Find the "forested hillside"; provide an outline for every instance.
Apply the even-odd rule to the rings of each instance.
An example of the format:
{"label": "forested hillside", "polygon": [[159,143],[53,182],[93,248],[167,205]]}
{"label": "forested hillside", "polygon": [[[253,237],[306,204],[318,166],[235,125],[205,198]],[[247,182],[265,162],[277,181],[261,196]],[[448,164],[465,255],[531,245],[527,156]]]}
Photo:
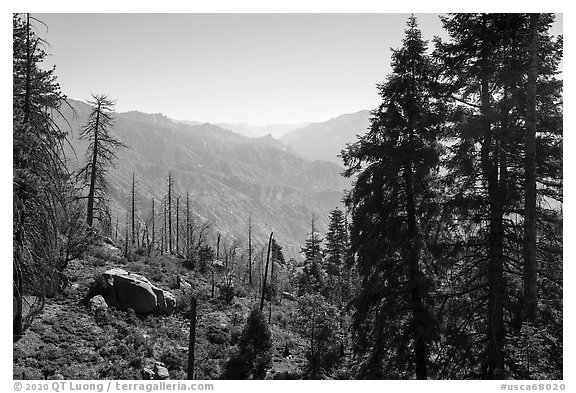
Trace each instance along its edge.
{"label": "forested hillside", "polygon": [[[47,47],[34,31],[39,21],[29,14],[13,14],[13,376],[18,379],[489,379],[554,380],[564,378],[563,301],[563,37],[550,34],[554,14],[485,14],[440,15],[447,39],[423,37],[415,16],[408,18],[401,45],[391,51],[391,73],[377,85],[381,104],[370,112],[366,130],[349,130],[358,135],[340,151],[343,167],[331,161],[308,161],[273,137],[249,138],[211,124],[176,122],[160,114],[116,113],[113,98],[97,93],[83,102],[67,98],[58,85],[56,69],[42,69]],[[322,134],[314,123],[294,133],[310,128],[312,144],[332,149],[339,135]],[[343,133],[350,117],[333,119]]]}

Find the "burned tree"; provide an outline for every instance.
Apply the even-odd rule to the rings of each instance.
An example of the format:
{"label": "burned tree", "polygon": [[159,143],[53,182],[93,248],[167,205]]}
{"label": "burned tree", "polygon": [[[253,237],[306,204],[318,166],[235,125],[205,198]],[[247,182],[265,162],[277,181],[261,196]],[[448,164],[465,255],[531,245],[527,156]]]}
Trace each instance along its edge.
{"label": "burned tree", "polygon": [[106,177],[107,169],[113,165],[117,157],[116,153],[119,148],[127,146],[114,137],[110,132],[114,122],[112,113],[115,105],[115,101],[109,99],[107,95],[92,95],[93,100],[88,102],[93,106],[92,111],[89,116],[87,122],[80,133],[80,138],[89,141],[87,153],[87,161],[78,176],[83,176],[85,185],[88,189],[87,202],[87,224],[92,227],[95,216],[98,217],[103,210],[103,206],[107,203],[107,186]]}

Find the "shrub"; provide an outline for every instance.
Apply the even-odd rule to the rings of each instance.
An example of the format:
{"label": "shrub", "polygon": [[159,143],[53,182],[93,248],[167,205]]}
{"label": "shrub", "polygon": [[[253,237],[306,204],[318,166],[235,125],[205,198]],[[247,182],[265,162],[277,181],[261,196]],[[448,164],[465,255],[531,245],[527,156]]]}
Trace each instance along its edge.
{"label": "shrub", "polygon": [[211,343],[220,345],[222,344],[226,344],[229,342],[230,338],[228,333],[225,329],[215,326],[209,326],[207,334],[207,338]]}
{"label": "shrub", "polygon": [[235,296],[241,298],[245,298],[249,296],[248,292],[245,287],[239,286],[235,289]]}
{"label": "shrub", "polygon": [[144,270],[145,266],[140,262],[136,262],[132,261],[133,262],[128,262],[127,266],[127,270],[130,272],[137,273],[142,273]]}
{"label": "shrub", "polygon": [[175,348],[169,348],[164,350],[160,357],[160,361],[166,365],[169,370],[179,370],[183,368],[184,364],[184,360],[182,356]]}
{"label": "shrub", "polygon": [[230,346],[225,343],[221,344],[216,344],[208,343],[205,348],[206,350],[207,356],[212,359],[226,359],[229,355],[228,347]]}
{"label": "shrub", "polygon": [[292,371],[287,370],[276,374],[273,377],[274,380],[298,380],[302,379],[302,375],[298,372]]}
{"label": "shrub", "polygon": [[272,352],[271,334],[264,315],[259,308],[255,308],[251,311],[239,341],[239,352],[229,360],[222,376],[224,378],[230,375],[239,375],[248,369],[247,376],[251,375],[253,379],[264,379],[266,372],[272,365]]}
{"label": "shrub", "polygon": [[278,312],[273,312],[273,318],[276,323],[282,327],[286,329],[288,327],[289,323],[289,319],[285,314],[285,313],[281,311],[276,311]]}
{"label": "shrub", "polygon": [[218,379],[218,377],[221,373],[221,370],[219,362],[217,359],[206,359],[205,361],[199,362],[196,371],[197,375],[197,379]]}
{"label": "shrub", "polygon": [[135,357],[129,362],[129,366],[135,369],[141,369],[143,365],[143,358],[141,357]]}
{"label": "shrub", "polygon": [[144,273],[147,277],[149,279],[153,282],[157,282],[158,283],[166,280],[167,278],[166,274],[161,270],[162,269],[155,265],[153,266],[147,266]]}
{"label": "shrub", "polygon": [[222,285],[220,289],[220,298],[225,302],[229,304],[234,299],[235,293],[234,287],[230,285]]}
{"label": "shrub", "polygon": [[191,270],[195,270],[197,265],[197,262],[195,258],[191,257],[192,258],[185,259],[182,263],[183,267],[184,267]]}
{"label": "shrub", "polygon": [[158,336],[160,339],[163,336],[175,341],[187,342],[188,338],[188,333],[184,332],[178,325],[164,325],[157,330]]}
{"label": "shrub", "polygon": [[240,327],[233,326],[231,330],[231,335],[230,333],[231,338],[230,339],[230,343],[231,345],[235,345],[238,344],[242,336],[242,329],[238,328]]}
{"label": "shrub", "polygon": [[138,331],[134,331],[128,335],[125,340],[126,344],[130,346],[135,350],[137,351],[141,350],[145,350],[145,349],[147,345],[147,341],[146,337],[140,332]]}
{"label": "shrub", "polygon": [[95,320],[97,325],[102,327],[110,324],[111,320],[110,314],[108,310],[96,310],[95,315]]}
{"label": "shrub", "polygon": [[243,323],[244,322],[244,318],[241,312],[234,312],[230,318],[231,322],[233,326],[237,326]]}
{"label": "shrub", "polygon": [[221,379],[235,380],[248,379],[250,372],[250,366],[245,356],[242,356],[241,353],[236,353],[225,363]]}
{"label": "shrub", "polygon": [[338,347],[337,342],[338,332],[338,312],[335,307],[327,303],[325,299],[320,295],[306,295],[298,299],[298,327],[301,334],[309,340],[310,344],[307,349],[308,369],[308,376],[313,379],[318,379],[322,372],[330,371],[338,358]]}
{"label": "shrub", "polygon": [[181,312],[183,312],[187,311],[190,307],[190,303],[191,297],[189,294],[184,293],[180,291],[175,294],[176,302],[176,309]]}
{"label": "shrub", "polygon": [[98,258],[94,258],[92,262],[92,266],[98,267],[102,267],[106,266],[106,260]]}

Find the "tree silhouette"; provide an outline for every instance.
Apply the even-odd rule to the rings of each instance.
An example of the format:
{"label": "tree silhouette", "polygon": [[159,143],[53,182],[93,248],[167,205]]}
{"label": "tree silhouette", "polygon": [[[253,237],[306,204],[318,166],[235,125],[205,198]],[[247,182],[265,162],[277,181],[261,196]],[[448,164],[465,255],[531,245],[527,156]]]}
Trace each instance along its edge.
{"label": "tree silhouette", "polygon": [[[65,278],[62,272],[69,261],[79,257],[90,243],[92,236],[83,226],[82,208],[76,192],[76,185],[65,165],[63,146],[67,133],[60,129],[54,120],[55,116],[66,103],[55,76],[54,69],[44,70],[39,66],[47,55],[44,49],[46,43],[35,34],[35,23],[43,24],[29,14],[13,14],[13,296],[14,300],[13,329],[14,338],[19,338],[34,316],[41,311],[46,297],[57,292]],[[30,312],[23,316],[22,299],[24,293],[31,296]]]}
{"label": "tree silhouette", "polygon": [[[436,202],[433,183],[438,168],[440,151],[438,143],[441,109],[434,97],[434,69],[431,59],[426,53],[427,47],[417,26],[416,18],[412,16],[408,20],[403,46],[392,53],[392,73],[385,84],[378,86],[383,102],[378,110],[374,111],[370,131],[342,152],[347,176],[358,174],[355,185],[346,200],[352,211],[351,246],[357,256],[359,272],[363,279],[361,292],[357,300],[354,326],[357,332],[369,335],[372,348],[369,361],[364,365],[364,373],[379,376],[384,357],[389,353],[408,352],[409,347],[402,347],[412,340],[411,359],[405,363],[397,360],[393,366],[401,376],[410,369],[413,362],[416,379],[427,379],[428,343],[432,326],[429,307],[426,303],[430,281],[423,270],[421,229],[429,219],[428,208]],[[384,323],[383,319],[394,319]]]}
{"label": "tree silhouette", "polygon": [[112,114],[115,102],[109,99],[107,95],[92,95],[92,101],[88,101],[93,107],[92,111],[89,116],[87,122],[80,133],[80,138],[89,141],[87,153],[87,161],[85,165],[79,173],[79,176],[84,176],[85,181],[88,188],[87,203],[87,224],[91,227],[96,216],[98,218],[107,202],[107,185],[106,174],[109,167],[114,165],[116,158],[116,151],[122,147],[126,147],[126,145],[114,137],[110,132],[113,125],[113,116]]}

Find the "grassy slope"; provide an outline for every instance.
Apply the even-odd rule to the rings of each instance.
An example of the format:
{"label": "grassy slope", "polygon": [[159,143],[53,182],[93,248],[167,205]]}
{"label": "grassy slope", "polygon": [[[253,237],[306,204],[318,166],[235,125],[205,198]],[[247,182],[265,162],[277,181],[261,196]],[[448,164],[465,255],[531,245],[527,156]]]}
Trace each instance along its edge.
{"label": "grassy slope", "polygon": [[[13,371],[15,379],[51,379],[55,378],[74,379],[140,379],[140,369],[153,366],[154,361],[162,361],[167,365],[172,379],[186,379],[189,329],[188,300],[191,295],[190,290],[174,289],[177,275],[190,283],[198,297],[198,319],[195,372],[197,379],[217,379],[238,340],[250,309],[256,302],[254,292],[244,290],[245,297],[235,297],[231,304],[210,297],[210,284],[208,278],[184,268],[181,259],[172,256],[140,257],[130,262],[112,255],[101,247],[96,247],[82,260],[71,262],[66,271],[71,283],[62,295],[47,301],[44,311],[33,323],[22,339],[13,345]],[[79,305],[95,275],[113,267],[118,267],[144,275],[154,284],[173,293],[179,302],[179,310],[171,316],[138,316],[133,313],[111,309],[96,312]],[[274,306],[271,327],[274,346],[273,365],[266,378],[279,378],[282,373],[301,374],[306,364],[304,341],[294,330],[296,303],[283,299],[282,304]],[[282,354],[286,342],[291,347],[292,356],[284,358]]]}

